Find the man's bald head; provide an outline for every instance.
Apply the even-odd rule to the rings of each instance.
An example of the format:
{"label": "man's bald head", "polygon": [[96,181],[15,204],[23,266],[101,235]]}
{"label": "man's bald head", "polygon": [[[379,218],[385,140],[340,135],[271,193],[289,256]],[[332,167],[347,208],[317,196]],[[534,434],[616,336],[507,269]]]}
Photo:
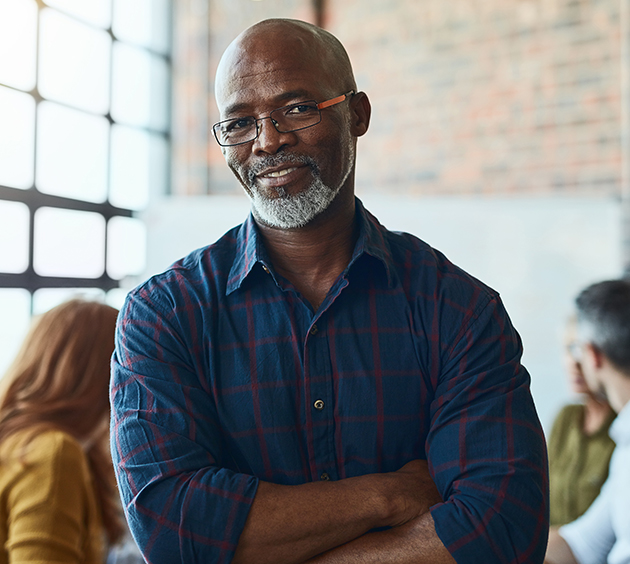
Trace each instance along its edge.
{"label": "man's bald head", "polygon": [[335,93],[357,90],[350,61],[346,50],[336,37],[321,28],[299,20],[283,19],[269,19],[258,23],[245,30],[228,46],[221,59],[216,73],[215,94],[220,107],[235,78],[243,79],[250,72],[259,72],[288,54],[305,66],[318,73],[318,78]]}

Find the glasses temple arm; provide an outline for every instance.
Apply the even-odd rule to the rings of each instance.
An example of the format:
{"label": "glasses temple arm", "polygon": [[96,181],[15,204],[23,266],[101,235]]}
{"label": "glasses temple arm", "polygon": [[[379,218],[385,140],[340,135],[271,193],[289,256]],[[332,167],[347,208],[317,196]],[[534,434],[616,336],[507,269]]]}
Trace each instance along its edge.
{"label": "glasses temple arm", "polygon": [[332,99],[318,104],[317,106],[320,110],[342,102],[348,97],[355,94],[354,89],[348,92]]}

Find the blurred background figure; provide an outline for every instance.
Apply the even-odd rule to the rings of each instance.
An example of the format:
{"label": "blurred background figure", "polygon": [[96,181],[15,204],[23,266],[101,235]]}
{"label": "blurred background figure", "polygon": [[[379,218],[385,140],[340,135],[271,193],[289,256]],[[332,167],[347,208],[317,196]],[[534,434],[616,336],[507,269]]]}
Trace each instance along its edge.
{"label": "blurred background figure", "polygon": [[2,382],[0,401],[0,546],[0,563],[17,562],[44,562],[94,564],[104,562],[107,546],[116,542],[124,533],[107,441],[109,362],[114,346],[114,332],[117,310],[101,303],[72,299],[48,311],[36,320]]}
{"label": "blurred background figure", "polygon": [[583,515],[571,523],[559,527],[551,527],[545,564],[588,564],[592,563],[625,564],[630,562],[630,486],[628,469],[630,465],[630,369],[630,279],[607,280],[591,285],[579,294],[576,300],[579,360],[586,383],[591,390],[607,398],[613,410],[618,414],[609,431],[616,445],[610,461],[609,475],[597,498]]}
{"label": "blurred background figure", "polygon": [[580,349],[577,339],[577,319],[573,316],[568,320],[565,332],[565,367],[570,391],[582,399],[581,403],[565,405],[554,421],[548,444],[550,472],[550,525],[563,525],[576,519],[584,513],[596,498],[608,475],[608,467],[615,445],[607,432],[616,415],[606,400],[588,388],[580,364]]}

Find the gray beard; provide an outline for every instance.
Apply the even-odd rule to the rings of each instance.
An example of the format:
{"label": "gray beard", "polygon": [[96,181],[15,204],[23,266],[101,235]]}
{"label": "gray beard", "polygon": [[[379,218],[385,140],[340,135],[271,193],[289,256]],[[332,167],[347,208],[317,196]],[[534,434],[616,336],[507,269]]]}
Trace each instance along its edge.
{"label": "gray beard", "polygon": [[278,197],[270,198],[257,189],[253,189],[251,198],[252,204],[252,210],[256,218],[270,226],[284,229],[299,228],[304,226],[329,207],[341,188],[341,184],[334,190],[324,184],[320,178],[315,178],[305,191],[295,194],[289,194],[282,188],[278,188]]}
{"label": "gray beard", "polygon": [[[245,171],[241,167],[235,166],[241,171],[249,189],[248,194],[252,203],[252,212],[257,219],[266,225],[283,229],[291,229],[303,227],[328,208],[339,192],[350,174],[354,160],[354,147],[350,147],[347,171],[338,186],[331,188],[322,181],[319,169],[315,161],[308,156],[288,155],[275,155],[266,158],[255,166]],[[259,188],[256,182],[256,175],[269,167],[278,166],[282,164],[300,164],[309,166],[313,175],[313,181],[305,190],[296,194],[290,194],[282,187],[276,188],[277,197],[270,197]]]}

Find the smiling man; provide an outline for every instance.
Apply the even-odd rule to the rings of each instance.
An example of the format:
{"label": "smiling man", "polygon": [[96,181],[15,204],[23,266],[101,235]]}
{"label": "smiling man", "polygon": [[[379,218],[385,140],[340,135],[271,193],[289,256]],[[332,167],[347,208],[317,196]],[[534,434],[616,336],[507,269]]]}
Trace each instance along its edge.
{"label": "smiling man", "polygon": [[368,131],[371,108],[366,94],[357,90],[348,56],[338,40],[318,27],[292,20],[266,20],[243,32],[227,49],[218,67],[215,92],[222,119],[212,128],[228,164],[253,202],[250,217],[215,243],[193,253],[131,292],[121,313],[112,377],[112,450],[127,519],[148,563],[197,563],[484,563],[543,562],[548,526],[546,457],[543,437],[529,391],[529,375],[520,363],[522,347],[497,294],[414,236],[386,231],[353,194],[356,140]]}

